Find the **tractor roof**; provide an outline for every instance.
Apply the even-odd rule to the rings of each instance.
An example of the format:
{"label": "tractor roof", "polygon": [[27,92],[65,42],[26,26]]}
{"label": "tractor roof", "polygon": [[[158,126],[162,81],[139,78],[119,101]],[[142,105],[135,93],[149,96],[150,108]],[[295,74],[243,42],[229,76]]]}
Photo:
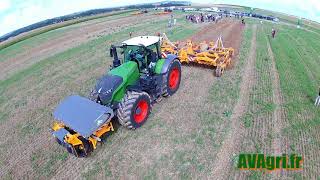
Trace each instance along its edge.
{"label": "tractor roof", "polygon": [[121,43],[128,45],[133,45],[137,46],[141,45],[146,46],[146,47],[156,43],[159,42],[160,39],[161,41],[161,37],[157,36],[137,36],[139,37],[135,37],[127,40]]}

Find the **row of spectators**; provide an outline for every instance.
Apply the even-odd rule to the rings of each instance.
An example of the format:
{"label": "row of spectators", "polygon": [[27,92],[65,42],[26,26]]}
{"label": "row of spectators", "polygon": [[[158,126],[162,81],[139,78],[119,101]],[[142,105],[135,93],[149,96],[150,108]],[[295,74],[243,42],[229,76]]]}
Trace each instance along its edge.
{"label": "row of spectators", "polygon": [[198,14],[194,14],[186,15],[186,20],[187,20],[193,23],[197,23],[210,22],[216,22],[223,17],[221,16],[223,15],[218,15],[216,16],[212,14],[205,14],[202,13]]}

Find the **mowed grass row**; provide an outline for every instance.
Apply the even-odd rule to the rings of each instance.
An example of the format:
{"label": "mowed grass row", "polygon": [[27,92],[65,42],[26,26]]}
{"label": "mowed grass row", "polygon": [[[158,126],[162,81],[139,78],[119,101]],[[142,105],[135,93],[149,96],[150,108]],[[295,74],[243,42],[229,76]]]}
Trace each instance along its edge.
{"label": "mowed grass row", "polygon": [[[110,36],[105,36],[91,41],[53,56],[35,64],[28,68],[17,73],[6,80],[0,82],[0,92],[1,96],[0,103],[1,112],[0,116],[1,118],[0,126],[3,130],[0,135],[13,134],[9,138],[1,142],[1,161],[0,165],[6,175],[10,176],[16,174],[15,169],[19,163],[15,161],[20,158],[21,162],[25,163],[21,173],[28,173],[29,176],[41,177],[45,177],[52,174],[57,167],[68,157],[67,153],[57,146],[51,146],[55,143],[50,138],[50,134],[49,129],[53,120],[51,114],[53,109],[62,98],[71,94],[80,94],[86,96],[98,77],[105,73],[111,63],[111,58],[107,57],[107,51],[111,43],[118,43],[128,38],[129,32],[134,31],[138,34],[143,35],[152,35],[156,32],[166,32],[167,21],[152,21],[139,24],[123,30]],[[178,19],[178,24],[168,36],[185,39],[184,37],[189,36],[195,31],[195,27],[185,23],[182,19]],[[187,30],[184,32],[178,32],[182,27]],[[13,150],[17,151],[15,155],[10,154]],[[21,150],[16,150],[16,146],[21,146]]]}
{"label": "mowed grass row", "polygon": [[[256,43],[257,51],[256,49],[254,80],[254,85],[252,89],[250,94],[249,107],[245,115],[242,119],[244,126],[250,130],[248,135],[251,140],[256,142],[250,146],[254,145],[255,148],[250,150],[254,150],[256,152],[268,152],[270,145],[270,139],[266,141],[265,136],[267,132],[262,132],[267,130],[271,130],[270,124],[270,118],[274,109],[274,106],[272,98],[273,89],[271,80],[273,76],[270,74],[271,68],[272,59],[268,56],[267,47],[267,39],[263,31],[262,27],[258,27],[257,32],[257,39]],[[256,135],[260,139],[254,139]],[[250,147],[244,146],[244,149]]]}
{"label": "mowed grass row", "polygon": [[62,28],[58,29],[41,34],[38,35],[24,40],[16,43],[12,45],[0,50],[0,56],[1,54],[0,62],[4,62],[11,58],[15,57],[29,49],[29,48],[34,47],[51,39],[57,38],[62,35],[68,31],[67,28]]}
{"label": "mowed grass row", "polygon": [[[262,26],[258,26],[257,30],[256,47],[256,51],[254,71],[254,77],[252,77],[253,84],[252,89],[247,89],[250,91],[249,104],[247,108],[246,113],[240,119],[244,129],[242,141],[240,147],[238,148],[239,152],[237,153],[256,153],[273,154],[272,149],[272,141],[274,137],[272,120],[275,107],[272,96],[273,95],[272,78],[271,70],[272,66],[272,61],[268,54],[267,47],[267,38]],[[230,172],[230,177],[240,177],[250,179],[260,179],[266,175],[262,172],[258,171],[239,171],[237,164],[237,160],[238,156],[236,156],[234,166],[231,173]],[[267,174],[266,177],[270,177],[270,174]]]}
{"label": "mowed grass row", "polygon": [[[291,173],[292,177],[301,178],[314,179],[320,170],[319,163],[319,156],[320,140],[319,136],[320,118],[320,113],[319,109],[313,105],[315,99],[317,95],[320,82],[320,77],[319,60],[320,45],[319,44],[320,36],[306,31],[285,26],[278,26],[279,32],[276,38],[270,41],[275,57],[276,65],[280,78],[280,85],[282,94],[284,98],[284,107],[286,111],[288,124],[283,129],[283,133],[289,140],[289,147],[285,147],[292,153],[302,154],[304,157],[304,168],[303,173]],[[267,32],[271,31],[271,26],[268,26]]]}

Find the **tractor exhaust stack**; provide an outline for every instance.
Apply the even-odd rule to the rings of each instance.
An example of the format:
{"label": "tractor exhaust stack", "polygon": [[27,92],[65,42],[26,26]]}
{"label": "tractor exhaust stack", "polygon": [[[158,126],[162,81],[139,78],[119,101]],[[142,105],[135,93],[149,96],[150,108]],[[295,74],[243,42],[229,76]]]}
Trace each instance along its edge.
{"label": "tractor exhaust stack", "polygon": [[113,63],[113,68],[115,68],[121,65],[121,63],[118,57],[116,47],[113,45],[111,45],[110,52],[110,56],[114,58]]}

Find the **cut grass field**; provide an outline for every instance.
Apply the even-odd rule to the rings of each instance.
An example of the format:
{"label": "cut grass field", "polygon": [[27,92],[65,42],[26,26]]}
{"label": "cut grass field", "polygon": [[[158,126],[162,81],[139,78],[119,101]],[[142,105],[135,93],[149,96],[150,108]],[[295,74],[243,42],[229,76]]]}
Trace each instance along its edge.
{"label": "cut grass field", "polygon": [[[276,24],[247,19],[247,24],[243,29],[240,48],[236,49],[239,53],[234,58],[235,62],[232,68],[227,70],[221,78],[213,77],[213,69],[183,65],[182,85],[176,94],[155,105],[151,115],[146,124],[135,132],[121,128],[102,145],[87,158],[78,159],[70,155],[53,140],[49,130],[53,121],[52,112],[56,105],[66,96],[73,94],[87,95],[97,79],[106,72],[111,62],[111,58],[106,56],[106,51],[111,44],[120,42],[128,38],[129,31],[139,35],[152,35],[158,32],[167,32],[168,37],[173,41],[191,38],[196,40],[202,37],[215,37],[221,34],[226,41],[227,46],[238,46],[231,40],[234,36],[233,22],[238,24],[237,20],[228,19],[211,26],[192,24],[184,21],[183,14],[179,12],[177,26],[169,33],[167,29],[167,16],[157,19],[146,16],[147,20],[117,29],[112,33],[94,37],[79,44],[67,46],[62,52],[52,51],[49,56],[33,57],[27,62],[0,80],[0,134],[3,138],[0,142],[0,176],[9,179],[29,178],[33,179],[62,178],[68,179],[83,178],[89,179],[108,178],[135,178],[154,179],[159,178],[202,179],[219,177],[225,179],[262,179],[279,178],[316,179],[320,167],[319,163],[320,133],[319,109],[312,105],[320,83],[320,54],[319,34],[280,23]],[[237,154],[254,152],[270,154],[291,153],[304,155],[303,170],[266,173],[259,171],[238,171],[237,166]],[[0,51],[1,61],[10,62],[10,57],[36,44],[40,45],[50,40],[84,27],[115,19],[130,18],[127,14],[97,19],[59,29],[35,36]],[[275,39],[270,38],[271,27],[279,31]],[[250,71],[250,76],[244,75]]]}
{"label": "cut grass field", "polygon": [[[246,115],[242,119],[245,128],[245,132],[239,152],[251,152],[272,154],[291,153],[301,154],[304,158],[304,167],[302,171],[282,171],[281,173],[265,174],[262,172],[239,172],[235,166],[231,175],[232,178],[234,173],[236,176],[257,179],[268,179],[273,177],[282,178],[316,179],[319,166],[316,162],[319,162],[319,136],[317,130],[319,127],[319,110],[313,104],[319,84],[319,75],[317,66],[319,65],[319,44],[316,43],[320,37],[313,33],[298,29],[285,25],[281,25],[264,22],[264,24],[259,26],[257,38],[257,52],[255,72],[255,86],[251,89],[250,100]],[[279,84],[275,85],[272,83],[275,77],[275,73],[272,69],[272,61],[274,61],[279,78]],[[281,94],[277,104],[273,94],[278,86]],[[270,33],[272,28],[276,28],[278,33],[275,39],[272,39]],[[276,109],[280,109],[278,121],[275,121],[274,113]],[[274,59],[267,50],[270,43]],[[259,23],[253,21],[250,23]]]}
{"label": "cut grass field", "polygon": [[127,15],[131,12],[123,12],[118,15],[113,13],[110,13],[104,16],[100,16],[96,17],[98,19],[84,19],[87,21],[74,21],[71,23],[62,23],[58,25],[54,25],[48,27],[44,27],[43,30],[35,30],[30,32],[25,35],[20,35],[23,37],[17,37],[13,40],[9,40],[0,45],[1,55],[2,55],[0,61],[5,61],[13,57],[11,56],[16,56],[31,48],[40,44],[42,44],[49,40],[57,38],[71,30],[75,28],[79,28],[85,24],[91,23],[89,24],[97,23],[101,21],[108,21],[110,20],[119,18],[123,16],[129,16]]}
{"label": "cut grass field", "polygon": [[33,30],[29,32],[23,33],[13,38],[0,43],[0,50],[1,50],[16,44],[17,43],[22,42],[26,40],[28,41],[31,38],[48,32],[61,28],[65,28],[65,27],[77,24],[88,21],[94,21],[92,20],[98,21],[102,18],[109,17],[125,16],[134,11],[136,10],[125,10],[127,11],[123,11],[107,13],[100,15],[93,16],[87,17],[83,17],[78,19],[66,21],[58,24],[55,24],[47,26],[37,29]]}
{"label": "cut grass field", "polygon": [[0,75],[0,80],[5,79],[11,75],[34,64],[54,55],[68,50],[96,39],[100,37],[110,35],[118,32],[121,30],[137,26],[135,25],[141,24],[141,18],[146,22],[158,22],[167,19],[165,16],[160,17],[150,14],[135,16],[129,16],[128,12],[127,14],[115,15],[84,22],[45,33],[20,42],[2,50],[3,54],[0,63],[3,71]]}
{"label": "cut grass field", "polygon": [[297,29],[281,27],[279,36],[271,42],[271,46],[274,53],[275,54],[276,66],[279,71],[280,82],[280,86],[283,93],[284,102],[284,108],[286,111],[287,123],[283,130],[283,133],[289,141],[288,151],[295,153],[301,153],[304,155],[305,161],[304,159],[305,168],[302,174],[297,176],[308,178],[312,178],[318,172],[320,165],[316,162],[319,162],[319,142],[320,142],[318,129],[320,124],[319,117],[320,113],[318,108],[313,105],[314,100],[316,97],[320,81],[319,63],[319,59],[320,43],[319,45],[320,36]]}

